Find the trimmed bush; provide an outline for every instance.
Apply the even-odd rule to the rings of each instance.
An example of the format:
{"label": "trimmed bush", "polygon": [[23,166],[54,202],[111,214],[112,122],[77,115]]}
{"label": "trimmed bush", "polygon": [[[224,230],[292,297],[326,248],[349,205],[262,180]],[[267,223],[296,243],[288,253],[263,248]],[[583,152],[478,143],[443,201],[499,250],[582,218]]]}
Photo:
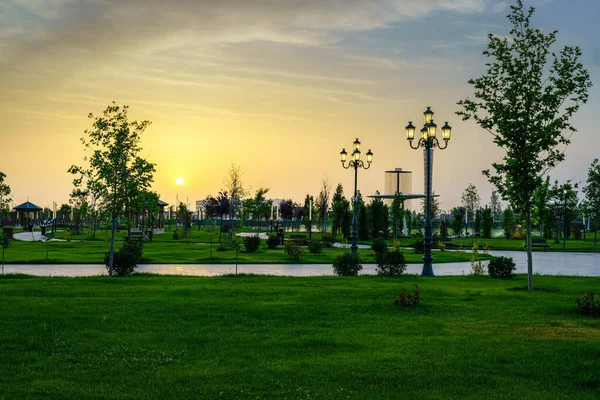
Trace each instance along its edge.
{"label": "trimmed bush", "polygon": [[516,270],[516,266],[512,258],[508,257],[498,256],[500,257],[495,257],[489,262],[488,267],[488,273],[490,277],[503,279],[510,278],[514,278],[514,271]]}
{"label": "trimmed bush", "polygon": [[418,285],[415,283],[413,283],[414,288],[412,293],[408,293],[403,291],[399,293],[399,297],[394,302],[394,304],[399,306],[406,307],[412,307],[417,306],[420,302],[421,297],[420,296],[420,291]]}
{"label": "trimmed bush", "polygon": [[404,257],[403,253],[398,250],[388,251],[379,254],[377,258],[377,264],[376,271],[378,275],[393,277],[401,276],[405,271],[407,266]]}
{"label": "trimmed bush", "polygon": [[311,241],[308,245],[308,249],[310,253],[314,255],[318,255],[322,253],[323,244],[319,241]]}
{"label": "trimmed bush", "polygon": [[388,247],[384,239],[375,239],[373,240],[371,248],[376,254],[379,257],[380,254],[389,252],[388,251]]}
{"label": "trimmed bush", "polygon": [[249,253],[253,253],[257,251],[259,249],[260,245],[260,239],[258,235],[253,236],[243,237],[243,242],[245,249],[245,251]]}
{"label": "trimmed bush", "polygon": [[[113,260],[113,274],[119,276],[123,276],[132,274],[137,266],[137,263],[141,260],[143,249],[143,241],[139,240],[130,240],[124,242],[122,248],[114,253]],[[110,252],[106,252],[105,255],[104,261],[108,271],[109,269]]]}
{"label": "trimmed bush", "polygon": [[330,233],[324,233],[322,236],[322,237],[323,246],[326,248],[331,248],[335,242],[335,237]]}
{"label": "trimmed bush", "polygon": [[303,253],[303,249],[302,248],[298,242],[293,240],[287,240],[284,245],[284,251],[287,256],[295,260],[300,259]]}
{"label": "trimmed bush", "polygon": [[361,261],[359,256],[354,256],[350,253],[345,253],[335,258],[333,265],[334,274],[338,276],[356,276],[361,269],[362,271],[362,266]]}
{"label": "trimmed bush", "polygon": [[228,247],[222,244],[221,244],[217,246],[216,249],[217,252],[224,252],[229,250]]}
{"label": "trimmed bush", "polygon": [[267,241],[266,241],[268,249],[275,249],[280,243],[280,238],[275,235],[268,235]]}
{"label": "trimmed bush", "polygon": [[414,253],[417,254],[423,254],[424,252],[424,240],[416,240],[412,245]]}

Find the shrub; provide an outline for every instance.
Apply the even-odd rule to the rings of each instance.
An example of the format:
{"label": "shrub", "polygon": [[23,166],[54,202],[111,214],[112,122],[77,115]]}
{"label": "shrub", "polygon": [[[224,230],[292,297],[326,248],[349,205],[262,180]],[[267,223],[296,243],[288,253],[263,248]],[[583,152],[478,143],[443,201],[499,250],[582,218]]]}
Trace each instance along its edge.
{"label": "shrub", "polygon": [[412,293],[407,293],[403,291],[399,293],[399,297],[394,302],[395,305],[406,307],[412,307],[417,306],[420,302],[421,297],[420,296],[420,291],[418,285],[415,283],[413,283],[414,288]]}
{"label": "shrub", "polygon": [[176,231],[174,231],[172,236],[173,240],[178,240],[179,238],[179,234],[177,229],[174,230]]}
{"label": "shrub", "polygon": [[361,261],[359,255],[355,256],[350,253],[345,253],[335,258],[333,265],[334,274],[338,276],[356,276],[361,269],[362,271],[362,266]]}
{"label": "shrub", "polygon": [[501,278],[501,279],[514,277],[513,271],[517,270],[515,264],[512,258],[508,257],[498,256],[500,257],[495,257],[489,262],[488,267],[488,273],[490,277],[495,278]]}
{"label": "shrub", "polygon": [[267,247],[270,249],[275,249],[280,243],[280,238],[275,235],[268,235],[267,242]]}
{"label": "shrub", "polygon": [[415,254],[423,254],[424,252],[424,241],[422,240],[416,240],[413,244],[412,246]]}
{"label": "shrub", "polygon": [[284,245],[284,251],[287,256],[295,260],[300,259],[303,253],[303,249],[302,248],[297,241],[291,240],[287,240]]}
{"label": "shrub", "polygon": [[378,255],[377,260],[377,264],[376,271],[378,275],[393,277],[400,276],[405,271],[407,266],[404,257],[403,253],[397,250],[392,251],[387,251]]}
{"label": "shrub", "polygon": [[322,235],[322,239],[323,245],[325,248],[331,248],[335,242],[336,241],[334,236],[330,233],[325,233]]}
{"label": "shrub", "polygon": [[310,253],[314,255],[318,255],[322,253],[323,244],[319,241],[311,241],[308,245],[308,249]]}
{"label": "shrub", "polygon": [[216,249],[217,252],[223,252],[228,251],[228,247],[222,244],[221,244],[217,246]]}
{"label": "shrub", "polygon": [[68,242],[72,241],[71,240],[71,231],[69,230],[67,230],[65,234],[65,240]]}
{"label": "shrub", "polygon": [[373,240],[371,248],[376,254],[379,257],[380,254],[385,253],[389,250],[386,243],[384,239],[382,239],[378,238]]}
{"label": "shrub", "polygon": [[[114,253],[113,260],[113,274],[119,276],[129,275],[133,273],[142,256],[143,248],[143,241],[139,240],[130,240],[124,242],[122,248]],[[104,261],[108,271],[109,265],[110,252],[106,252]]]}
{"label": "shrub", "polygon": [[245,249],[245,251],[249,253],[253,253],[257,251],[259,249],[260,245],[260,239],[258,235],[256,235],[252,236],[244,237],[243,242]]}
{"label": "shrub", "polygon": [[446,244],[444,242],[440,241],[438,241],[437,246],[439,250],[443,252],[444,251],[446,250]]}
{"label": "shrub", "polygon": [[587,314],[596,316],[600,316],[600,301],[596,299],[594,293],[591,291],[586,291],[581,297],[577,297],[576,301],[583,314]]}

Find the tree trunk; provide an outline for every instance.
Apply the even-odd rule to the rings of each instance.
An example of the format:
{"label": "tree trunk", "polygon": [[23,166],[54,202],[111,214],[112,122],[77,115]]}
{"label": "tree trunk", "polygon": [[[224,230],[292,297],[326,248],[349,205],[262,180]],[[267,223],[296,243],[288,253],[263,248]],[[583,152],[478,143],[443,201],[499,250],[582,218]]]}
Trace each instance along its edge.
{"label": "tree trunk", "polygon": [[116,217],[113,216],[112,219],[111,236],[110,240],[109,261],[109,277],[113,277],[113,273],[114,251],[114,241],[116,225]]}
{"label": "tree trunk", "polygon": [[527,230],[526,234],[527,250],[527,262],[528,284],[528,291],[534,291],[533,282],[533,273],[532,252],[531,229],[532,229],[531,216],[530,212],[527,212]]}

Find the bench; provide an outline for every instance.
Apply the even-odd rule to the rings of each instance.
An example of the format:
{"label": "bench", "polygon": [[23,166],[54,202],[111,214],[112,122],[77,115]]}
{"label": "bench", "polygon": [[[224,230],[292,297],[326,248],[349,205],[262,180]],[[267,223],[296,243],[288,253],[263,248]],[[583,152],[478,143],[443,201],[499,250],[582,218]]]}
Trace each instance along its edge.
{"label": "bench", "polygon": [[532,238],[531,240],[532,244],[532,248],[537,247],[543,247],[545,252],[547,249],[548,248],[552,246],[548,245],[546,239],[536,239]]}
{"label": "bench", "polygon": [[136,239],[139,241],[143,241],[144,239],[144,237],[143,232],[139,231],[131,231],[129,236],[126,236],[124,237],[125,241],[129,241],[131,239]]}

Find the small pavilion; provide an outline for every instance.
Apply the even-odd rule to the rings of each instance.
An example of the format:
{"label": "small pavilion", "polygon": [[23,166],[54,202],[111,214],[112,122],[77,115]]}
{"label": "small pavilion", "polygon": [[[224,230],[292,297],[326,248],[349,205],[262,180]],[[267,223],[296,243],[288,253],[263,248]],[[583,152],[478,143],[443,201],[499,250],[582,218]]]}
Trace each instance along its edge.
{"label": "small pavilion", "polygon": [[158,205],[160,209],[157,216],[157,223],[156,228],[165,230],[164,229],[164,221],[165,207],[169,205],[169,204],[159,199],[158,201]]}
{"label": "small pavilion", "polygon": [[36,220],[40,217],[40,215],[42,208],[28,201],[15,207],[13,209],[17,214],[17,220],[21,227],[26,227],[34,224]]}

